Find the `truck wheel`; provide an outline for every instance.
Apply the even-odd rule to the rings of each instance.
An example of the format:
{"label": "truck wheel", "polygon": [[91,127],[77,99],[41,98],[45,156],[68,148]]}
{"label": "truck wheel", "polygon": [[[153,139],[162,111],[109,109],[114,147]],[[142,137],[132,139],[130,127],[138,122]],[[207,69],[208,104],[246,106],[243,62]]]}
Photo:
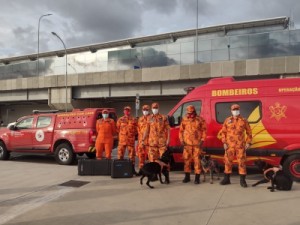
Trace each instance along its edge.
{"label": "truck wheel", "polygon": [[283,165],[283,169],[287,174],[291,176],[294,181],[300,182],[300,154],[295,154],[290,156],[284,161]]}
{"label": "truck wheel", "polygon": [[10,152],[8,152],[4,143],[2,142],[0,142],[0,160],[8,160],[10,156]]}
{"label": "truck wheel", "polygon": [[70,145],[66,143],[62,143],[57,146],[55,152],[55,159],[57,162],[58,163],[62,165],[69,165],[73,163],[76,157],[76,155],[74,154]]}

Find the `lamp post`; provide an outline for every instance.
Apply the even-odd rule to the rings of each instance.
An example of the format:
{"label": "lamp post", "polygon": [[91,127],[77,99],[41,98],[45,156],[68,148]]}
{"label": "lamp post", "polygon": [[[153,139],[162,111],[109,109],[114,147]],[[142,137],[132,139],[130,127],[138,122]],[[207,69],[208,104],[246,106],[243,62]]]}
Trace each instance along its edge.
{"label": "lamp post", "polygon": [[51,16],[53,14],[45,14],[41,16],[40,16],[38,24],[38,45],[37,60],[37,76],[39,76],[39,40],[40,26],[40,22],[42,18],[47,16]]}
{"label": "lamp post", "polygon": [[65,44],[61,38],[54,32],[50,32],[59,39],[62,43],[64,47],[65,51],[66,62],[65,65],[65,96],[66,94],[65,99],[65,110],[67,113],[67,69],[68,65],[67,58],[67,52]]}
{"label": "lamp post", "polygon": [[196,18],[196,46],[195,53],[196,51],[195,62],[196,60],[195,64],[198,64],[198,3],[199,5],[198,1],[199,0],[197,0],[197,4],[196,11],[197,11]]}

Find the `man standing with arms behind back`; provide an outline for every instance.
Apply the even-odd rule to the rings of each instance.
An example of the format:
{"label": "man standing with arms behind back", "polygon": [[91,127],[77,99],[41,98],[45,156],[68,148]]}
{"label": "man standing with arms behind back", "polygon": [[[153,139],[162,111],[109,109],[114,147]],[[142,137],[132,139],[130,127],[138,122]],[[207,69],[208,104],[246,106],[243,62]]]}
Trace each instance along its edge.
{"label": "man standing with arms behind back", "polygon": [[145,144],[146,139],[148,139],[149,147],[149,152],[148,157],[150,162],[154,162],[157,159],[162,156],[162,155],[166,150],[169,143],[170,133],[170,128],[168,120],[166,116],[159,113],[159,104],[157,103],[153,103],[152,106],[152,113],[153,113],[148,119],[147,127],[144,134],[143,140],[143,144]]}
{"label": "man standing with arms behind back", "polygon": [[[240,116],[240,106],[237,104],[233,104],[231,107],[232,116],[229,117],[224,121],[221,133],[225,152],[224,157],[225,168],[224,173],[224,179],[219,184],[224,185],[230,184],[230,175],[232,172],[232,165],[235,155],[238,162],[238,167],[240,178],[240,185],[245,188],[247,185],[245,178],[246,178],[246,150],[250,147],[252,139],[252,132],[249,124],[247,120]],[[246,132],[247,137],[244,136]]]}
{"label": "man standing with arms behind back", "polygon": [[179,138],[181,143],[184,148],[183,155],[184,165],[185,179],[181,182],[185,183],[190,182],[191,164],[193,159],[194,163],[195,181],[194,180],[195,185],[200,183],[201,163],[199,158],[202,151],[202,145],[206,138],[206,132],[207,130],[205,121],[201,116],[197,116],[195,108],[192,104],[186,107],[186,115],[183,119],[180,126],[179,134]]}
{"label": "man standing with arms behind back", "polygon": [[135,143],[135,139],[137,132],[137,122],[135,118],[130,115],[131,111],[131,109],[129,106],[125,106],[124,109],[124,116],[120,117],[117,122],[117,131],[119,135],[118,152],[118,159],[124,159],[124,154],[127,147],[128,153],[128,155],[132,163],[133,174],[137,174],[135,170],[135,151],[134,147]]}
{"label": "man standing with arms behind back", "polygon": [[145,139],[144,144],[143,142],[143,138],[145,131],[147,127],[147,122],[150,115],[149,112],[150,108],[149,105],[143,105],[142,109],[143,115],[143,116],[138,119],[138,149],[139,167],[140,171],[139,169],[138,175],[141,175],[141,168],[142,168],[144,164],[148,154],[149,148],[148,139]]}
{"label": "man standing with arms behind back", "polygon": [[96,123],[96,128],[97,136],[95,145],[96,149],[96,158],[98,159],[102,159],[103,150],[105,150],[105,156],[107,159],[111,159],[111,154],[113,146],[113,136],[115,135],[116,131],[116,127],[115,123],[113,119],[109,118],[109,113],[107,109],[103,109],[102,112],[102,118],[98,119]]}

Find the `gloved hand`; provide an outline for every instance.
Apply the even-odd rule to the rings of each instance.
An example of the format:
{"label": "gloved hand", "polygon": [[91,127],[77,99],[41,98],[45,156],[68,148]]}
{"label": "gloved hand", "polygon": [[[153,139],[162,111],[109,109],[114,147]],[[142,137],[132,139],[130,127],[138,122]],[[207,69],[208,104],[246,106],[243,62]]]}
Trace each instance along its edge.
{"label": "gloved hand", "polygon": [[223,144],[224,150],[227,150],[228,149],[228,145],[225,143]]}

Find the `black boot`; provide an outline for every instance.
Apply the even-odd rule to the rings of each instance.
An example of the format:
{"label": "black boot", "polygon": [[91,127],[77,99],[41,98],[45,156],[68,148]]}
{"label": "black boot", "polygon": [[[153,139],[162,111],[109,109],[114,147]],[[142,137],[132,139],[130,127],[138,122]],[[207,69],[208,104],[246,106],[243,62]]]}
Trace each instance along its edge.
{"label": "black boot", "polygon": [[136,165],[132,164],[132,169],[133,175],[136,175],[137,177],[137,172],[135,170],[135,166]]}
{"label": "black boot", "polygon": [[231,184],[230,179],[230,174],[224,174],[224,178],[223,179],[220,183],[220,185],[226,185]]}
{"label": "black boot", "polygon": [[191,182],[190,181],[190,173],[185,173],[185,177],[182,182],[185,183]]}
{"label": "black boot", "polygon": [[240,175],[240,183],[241,187],[242,187],[246,188],[247,186],[246,179],[245,181],[246,175]]}
{"label": "black boot", "polygon": [[195,178],[194,184],[200,184],[200,174],[197,174],[196,173]]}

